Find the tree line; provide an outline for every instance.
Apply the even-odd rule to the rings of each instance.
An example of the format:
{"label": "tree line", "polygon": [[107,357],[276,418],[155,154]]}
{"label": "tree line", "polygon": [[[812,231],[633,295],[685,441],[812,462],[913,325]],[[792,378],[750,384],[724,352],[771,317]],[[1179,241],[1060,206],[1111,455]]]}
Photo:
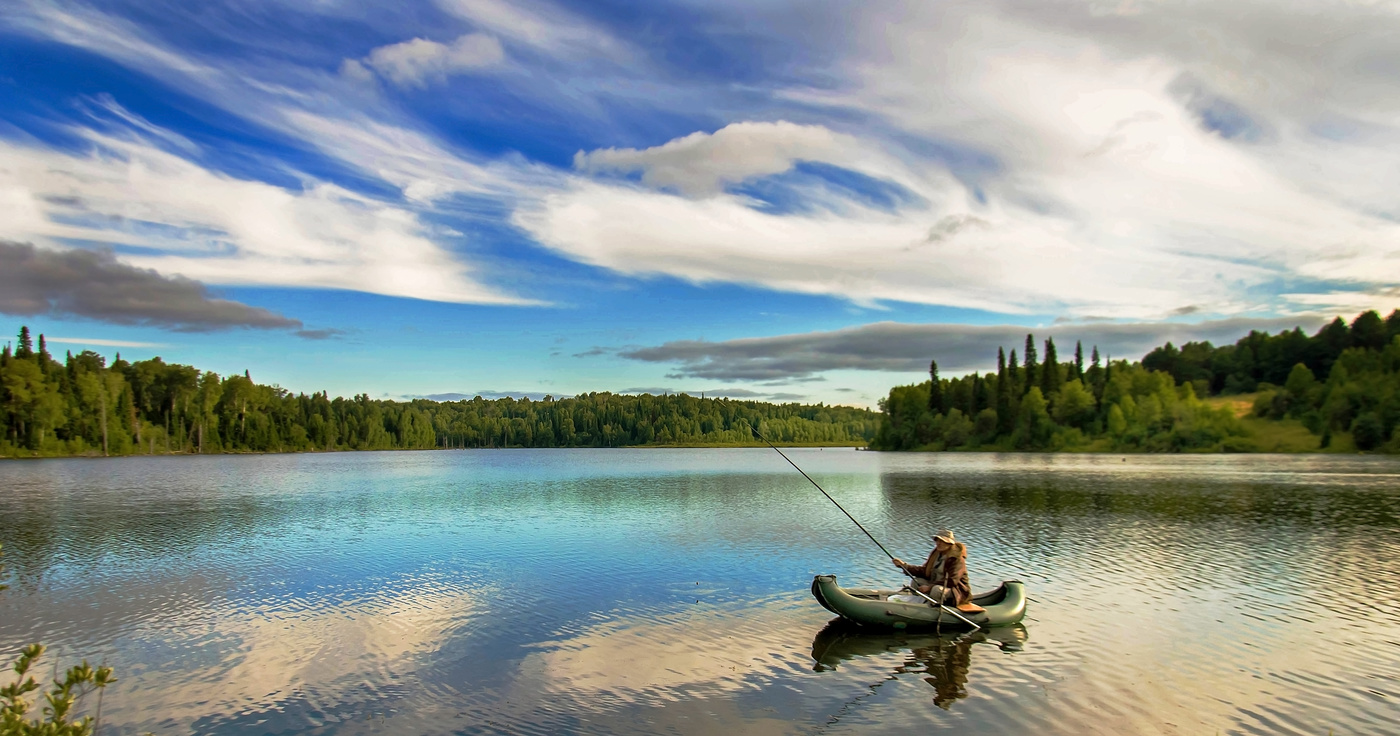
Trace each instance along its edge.
{"label": "tree line", "polygon": [[930,381],[894,388],[880,403],[883,420],[871,446],[889,450],[922,449],[1050,450],[1073,449],[1131,450],[1165,452],[1193,450],[1249,451],[1254,448],[1249,431],[1229,407],[1209,405],[1206,396],[1254,394],[1253,414],[1268,419],[1296,418],[1319,438],[1319,448],[1328,448],[1336,434],[1347,433],[1359,450],[1400,451],[1400,309],[1384,320],[1373,310],[1358,315],[1350,324],[1338,317],[1310,336],[1298,328],[1273,335],[1254,330],[1233,344],[1216,347],[1209,342],[1189,342],[1178,348],[1168,343],[1149,352],[1140,362],[1102,360],[1095,345],[1086,365],[1082,343],[1076,343],[1072,359],[1061,362],[1053,338],[1043,342],[1043,358],[1032,335],[1027,335],[1022,354],[998,348],[997,372],[940,379],[936,361],[930,363]]}
{"label": "tree line", "polygon": [[567,398],[470,400],[452,402],[375,400],[364,395],[330,398],[325,391],[308,395],[254,382],[248,374],[224,376],[156,358],[132,362],[85,351],[58,361],[51,356],[41,334],[36,348],[27,327],[22,327],[14,350],[7,345],[0,354],[0,456],[35,456],[519,447],[611,447],[657,445],[753,445],[751,425],[777,444],[864,445],[874,436],[879,419],[873,411],[847,407],[707,399],[681,394],[660,396],[589,393]]}

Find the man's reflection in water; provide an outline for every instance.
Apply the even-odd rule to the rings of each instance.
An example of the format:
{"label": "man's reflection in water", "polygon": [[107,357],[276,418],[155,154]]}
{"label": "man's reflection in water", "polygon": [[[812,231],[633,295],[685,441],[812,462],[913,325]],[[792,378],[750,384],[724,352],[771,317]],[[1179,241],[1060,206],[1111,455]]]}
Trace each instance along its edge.
{"label": "man's reflection in water", "polygon": [[893,669],[896,674],[922,673],[928,675],[924,680],[934,688],[934,704],[948,711],[955,701],[966,697],[973,645],[981,643],[993,644],[1003,651],[1019,651],[1027,638],[1026,629],[1020,625],[972,632],[935,634],[931,633],[909,634],[894,632],[876,632],[837,618],[816,635],[811,647],[816,671],[834,669],[842,662],[865,656],[876,656],[902,652],[909,652],[903,661]]}

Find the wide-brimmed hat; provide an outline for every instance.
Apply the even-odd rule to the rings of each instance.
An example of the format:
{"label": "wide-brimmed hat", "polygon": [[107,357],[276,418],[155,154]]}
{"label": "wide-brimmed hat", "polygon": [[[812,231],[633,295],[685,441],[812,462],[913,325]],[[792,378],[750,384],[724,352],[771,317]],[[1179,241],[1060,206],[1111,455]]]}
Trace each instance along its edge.
{"label": "wide-brimmed hat", "polygon": [[951,544],[955,543],[954,533],[950,530],[944,528],[934,535],[934,539],[942,541]]}

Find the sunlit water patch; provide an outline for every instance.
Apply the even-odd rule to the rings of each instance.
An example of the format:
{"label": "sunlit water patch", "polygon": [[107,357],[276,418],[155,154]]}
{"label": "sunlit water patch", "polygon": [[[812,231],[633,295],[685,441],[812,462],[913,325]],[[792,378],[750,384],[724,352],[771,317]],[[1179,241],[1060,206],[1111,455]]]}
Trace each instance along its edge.
{"label": "sunlit water patch", "polygon": [[9,462],[0,465],[0,536],[13,588],[0,596],[0,652],[41,640],[64,662],[84,657],[116,666],[120,680],[104,697],[102,733],[701,733],[790,734],[942,729],[971,733],[1396,733],[1400,722],[1400,462],[1372,457],[895,455],[844,450],[795,450],[790,454],[895,552],[910,559],[926,554],[932,530],[951,526],[970,547],[974,589],[1015,577],[1026,582],[1033,602],[1023,626],[968,635],[875,633],[832,624],[807,591],[813,574],[834,573],[846,585],[895,585],[902,581],[876,547],[772,451],[746,450],[527,450]]}

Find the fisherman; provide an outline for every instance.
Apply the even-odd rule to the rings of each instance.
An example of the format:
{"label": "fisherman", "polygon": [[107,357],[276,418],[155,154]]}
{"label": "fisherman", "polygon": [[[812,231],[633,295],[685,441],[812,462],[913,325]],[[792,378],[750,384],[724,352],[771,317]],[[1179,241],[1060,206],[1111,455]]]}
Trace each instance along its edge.
{"label": "fisherman", "polygon": [[984,610],[971,603],[971,591],[966,564],[966,545],[955,541],[953,531],[944,529],[934,536],[935,546],[924,565],[909,564],[897,558],[892,559],[894,564],[914,579],[913,584],[919,592],[925,593],[934,600],[940,600],[946,605],[955,605],[960,611],[975,612]]}

